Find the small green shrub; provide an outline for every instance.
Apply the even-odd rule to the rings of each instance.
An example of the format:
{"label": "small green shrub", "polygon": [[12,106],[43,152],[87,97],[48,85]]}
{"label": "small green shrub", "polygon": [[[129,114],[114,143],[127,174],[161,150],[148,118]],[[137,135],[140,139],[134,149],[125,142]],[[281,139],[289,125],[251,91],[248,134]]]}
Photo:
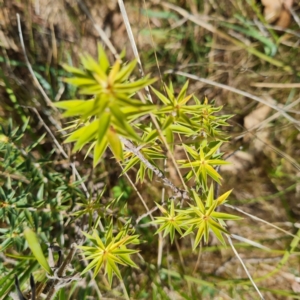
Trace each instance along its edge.
{"label": "small green shrub", "polygon": [[[99,46],[99,55],[97,61],[88,55],[81,55],[82,69],[64,66],[72,75],[65,81],[78,88],[79,95],[88,95],[88,100],[78,99],[55,102],[55,106],[64,110],[63,116],[71,119],[71,125],[65,128],[68,133],[65,143],[74,142],[73,152],[81,151],[88,155],[93,151],[93,167],[96,168],[105,153],[111,153],[124,170],[119,175],[129,174],[132,169],[136,169],[136,182],[153,181],[159,180],[169,195],[167,202],[154,195],[153,204],[162,215],[157,215],[149,224],[156,234],[163,232],[164,239],[169,237],[172,244],[176,236],[183,238],[189,235],[194,235],[193,251],[203,242],[207,243],[211,233],[224,245],[224,234],[229,234],[226,228],[225,220],[238,220],[239,217],[218,211],[226,201],[231,191],[226,192],[219,197],[213,188],[223,182],[217,167],[228,163],[223,158],[220,148],[227,139],[224,129],[230,116],[220,114],[222,107],[216,107],[205,98],[202,102],[193,94],[187,95],[188,83],[187,81],[177,95],[172,84],[162,86],[161,91],[151,87],[156,102],[143,96],[142,101],[135,98],[143,89],[157,80],[149,77],[131,81],[131,76],[137,61],[126,63],[118,60],[111,66],[103,49]],[[0,162],[1,172],[7,173],[7,182],[0,188],[1,206],[1,219],[3,223],[1,250],[18,261],[17,265],[22,271],[31,270],[19,280],[23,282],[33,270],[40,283],[34,288],[39,295],[43,292],[48,295],[46,299],[52,299],[58,291],[79,278],[88,278],[91,270],[94,279],[103,274],[107,275],[110,287],[114,284],[113,275],[123,282],[122,270],[126,267],[138,268],[138,263],[134,261],[140,243],[144,240],[143,236],[135,234],[135,225],[129,212],[114,216],[112,209],[121,203],[122,193],[118,192],[118,198],[102,204],[104,190],[100,191],[98,197],[85,195],[79,187],[82,181],[69,182],[67,174],[58,173],[53,170],[51,155],[42,159],[36,159],[30,153],[44,137],[22,151],[20,142],[25,128],[13,130],[11,124],[7,129],[2,127],[0,134],[0,151],[5,157]],[[65,220],[72,216],[73,223],[66,226],[74,226],[77,246],[85,258],[85,266],[77,262],[76,269],[80,275],[76,271],[67,273],[66,265],[74,261],[79,261],[72,248],[64,260],[60,254],[56,265],[48,265],[42,252],[46,250],[43,243],[39,244],[34,232],[46,243],[59,239],[59,230],[53,230],[54,222]],[[164,171],[164,164],[168,157],[172,158],[175,170],[185,169],[181,186],[176,186],[168,177],[168,173]],[[2,273],[10,285],[0,293],[2,297],[9,291],[13,283],[11,271],[6,270]],[[178,149],[185,151],[186,158],[177,157]],[[9,250],[13,247],[18,250],[18,255],[11,255]],[[26,250],[29,245],[33,256]],[[52,235],[58,231],[57,238]],[[145,216],[134,216],[141,219]],[[77,233],[82,230],[83,236]],[[19,294],[22,293],[18,284]]]}

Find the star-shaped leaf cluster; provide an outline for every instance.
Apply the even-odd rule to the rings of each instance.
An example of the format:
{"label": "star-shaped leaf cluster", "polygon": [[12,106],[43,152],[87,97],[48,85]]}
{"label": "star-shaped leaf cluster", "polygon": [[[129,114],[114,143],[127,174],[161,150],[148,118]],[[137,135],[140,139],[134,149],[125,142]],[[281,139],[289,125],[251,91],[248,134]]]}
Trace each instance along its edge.
{"label": "star-shaped leaf cluster", "polygon": [[105,270],[105,275],[106,273],[111,286],[114,274],[122,281],[122,277],[118,265],[130,266],[135,268],[139,268],[132,260],[130,256],[133,254],[138,252],[138,250],[130,249],[126,248],[130,244],[139,244],[138,235],[132,235],[128,234],[128,225],[115,236],[113,234],[113,229],[112,222],[107,230],[106,229],[105,236],[101,239],[95,229],[92,235],[88,234],[84,232],[83,233],[87,238],[93,245],[91,246],[78,246],[83,252],[86,259],[91,261],[86,268],[82,271],[81,275],[85,274],[85,273],[94,268],[94,273],[93,277],[95,278],[103,266]]}
{"label": "star-shaped leaf cluster", "polygon": [[164,237],[169,234],[172,243],[174,240],[176,230],[182,238],[192,233],[196,230],[197,231],[193,248],[195,250],[203,238],[205,242],[208,242],[209,234],[211,230],[222,244],[225,244],[223,234],[229,234],[225,227],[226,227],[225,220],[237,220],[241,219],[240,217],[233,215],[216,211],[217,207],[225,203],[232,190],[227,192],[215,199],[213,195],[214,191],[212,184],[204,201],[202,200],[196,192],[195,190],[192,190],[191,201],[189,204],[189,208],[183,209],[175,209],[174,201],[172,201],[168,210],[156,203],[163,215],[162,217],[156,217],[152,223],[160,226],[156,233],[164,231]]}
{"label": "star-shaped leaf cluster", "polygon": [[155,220],[151,223],[155,224],[159,224],[160,226],[158,230],[157,230],[155,234],[164,231],[163,237],[167,236],[166,235],[170,234],[170,238],[172,243],[173,243],[175,235],[175,231],[177,231],[183,237],[183,233],[182,229],[187,229],[187,226],[183,225],[185,220],[188,218],[186,216],[182,214],[176,213],[175,208],[174,201],[171,201],[170,210],[168,211],[163,207],[160,205],[156,203],[156,204],[164,216],[162,217],[156,217]]}
{"label": "star-shaped leaf cluster", "polygon": [[81,56],[81,62],[85,70],[83,70],[69,66],[64,66],[65,69],[72,74],[72,77],[65,79],[66,82],[78,87],[80,94],[91,95],[94,97],[88,100],[82,100],[78,99],[58,102],[53,104],[57,107],[65,110],[64,117],[79,117],[76,124],[76,128],[69,136],[65,142],[75,142],[74,151],[79,150],[88,143],[92,143],[89,150],[94,149],[94,166],[98,163],[108,145],[116,158],[122,161],[123,157],[123,147],[119,137],[120,135],[136,141],[140,141],[140,137],[130,124],[134,120],[139,117],[149,113],[155,109],[155,106],[150,103],[142,103],[141,101],[131,98],[134,94],[146,86],[156,81],[147,77],[134,81],[130,82],[129,78],[136,65],[136,60],[126,64],[122,64],[121,60],[117,59],[113,66],[110,66],[109,61],[102,47],[98,47],[99,56],[97,61],[87,54]]}
{"label": "star-shaped leaf cluster", "polygon": [[203,201],[196,192],[194,189],[192,192],[194,200],[196,205],[190,204],[189,209],[178,211],[188,219],[182,224],[185,226],[189,226],[183,236],[185,236],[191,233],[196,229],[197,233],[195,239],[193,249],[196,249],[203,237],[205,242],[208,242],[209,237],[209,233],[211,230],[218,239],[222,244],[225,244],[223,233],[228,234],[228,232],[225,228],[226,224],[225,224],[224,220],[240,220],[241,218],[237,216],[229,214],[215,211],[217,207],[225,202],[229,195],[230,195],[231,191],[225,193],[216,199],[215,200],[213,195],[214,193],[213,185],[211,185],[207,196],[206,201]]}
{"label": "star-shaped leaf cluster", "polygon": [[184,146],[185,149],[190,156],[190,160],[177,160],[181,168],[193,168],[186,175],[185,177],[187,181],[193,178],[198,183],[203,184],[207,187],[207,177],[210,177],[219,184],[221,184],[222,176],[214,169],[214,165],[215,166],[225,165],[230,164],[224,160],[215,157],[217,150],[221,147],[222,142],[217,142],[213,147],[209,148],[209,152],[205,153],[203,145],[200,146],[198,151],[189,146],[185,145]]}

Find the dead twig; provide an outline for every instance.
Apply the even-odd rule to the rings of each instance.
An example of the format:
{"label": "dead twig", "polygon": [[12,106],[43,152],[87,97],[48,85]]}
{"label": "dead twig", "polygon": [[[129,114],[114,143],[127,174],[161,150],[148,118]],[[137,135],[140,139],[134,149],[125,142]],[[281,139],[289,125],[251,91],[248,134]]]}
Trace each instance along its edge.
{"label": "dead twig", "polygon": [[[41,85],[35,75],[31,65],[28,58],[25,47],[22,31],[20,17],[20,16],[17,12],[16,17],[17,15],[17,20],[19,36],[21,45],[25,59],[26,64],[35,84],[36,85],[43,96],[48,106],[52,107],[52,102],[48,96],[43,89]],[[56,107],[55,109],[54,107],[53,109],[57,111]]]}

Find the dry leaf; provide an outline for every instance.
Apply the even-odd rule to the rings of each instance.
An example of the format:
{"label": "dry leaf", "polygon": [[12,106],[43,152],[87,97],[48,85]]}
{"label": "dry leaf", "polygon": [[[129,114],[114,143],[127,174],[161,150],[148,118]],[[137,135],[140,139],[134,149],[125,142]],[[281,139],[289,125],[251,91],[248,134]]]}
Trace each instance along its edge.
{"label": "dry leaf", "polygon": [[288,9],[292,8],[292,7],[294,0],[285,0],[283,1],[283,5],[284,5],[286,9]]}
{"label": "dry leaf", "polygon": [[282,28],[287,28],[289,25],[291,21],[291,15],[290,10],[293,4],[293,0],[263,0],[261,1],[264,7],[264,16],[268,23],[273,23],[277,26],[284,27]]}
{"label": "dry leaf", "polygon": [[[247,142],[251,140],[255,150],[259,152],[262,151],[265,146],[264,141],[266,141],[268,137],[269,133],[265,130],[260,131],[256,132],[255,130],[255,136],[258,138],[252,139],[254,138],[253,133],[250,133],[251,131],[253,127],[259,124],[266,119],[268,115],[271,111],[272,110],[269,106],[263,105],[259,105],[258,107],[247,116],[244,119],[244,127],[248,130],[250,131],[249,133],[244,136],[244,141]],[[270,102],[272,102],[271,99]]]}
{"label": "dry leaf", "polygon": [[272,23],[275,21],[279,18],[282,11],[282,4],[280,0],[262,0],[262,4],[264,5],[264,16],[266,20],[268,23]]}
{"label": "dry leaf", "polygon": [[[244,127],[248,130],[250,130],[255,126],[259,124],[266,119],[266,118],[272,109],[270,106],[260,104],[259,106],[248,115],[244,118]],[[274,101],[270,101],[271,104]]]}
{"label": "dry leaf", "polygon": [[240,173],[242,171],[246,170],[250,168],[254,161],[254,159],[253,154],[247,153],[249,152],[238,151],[232,156],[228,159],[226,160],[231,163],[228,165],[223,165],[221,170],[222,170],[223,173],[224,171],[229,172],[236,175]]}
{"label": "dry leaf", "polygon": [[287,28],[289,25],[291,21],[291,16],[290,12],[284,9],[281,13],[280,16],[276,22],[276,26],[279,26],[283,28]]}
{"label": "dry leaf", "polygon": [[10,38],[6,35],[4,33],[1,29],[0,32],[0,47],[2,47],[6,49],[13,49],[14,51],[18,51],[18,48],[13,39]]}
{"label": "dry leaf", "polygon": [[292,286],[292,290],[296,293],[300,293],[300,285],[297,281],[293,281]]}

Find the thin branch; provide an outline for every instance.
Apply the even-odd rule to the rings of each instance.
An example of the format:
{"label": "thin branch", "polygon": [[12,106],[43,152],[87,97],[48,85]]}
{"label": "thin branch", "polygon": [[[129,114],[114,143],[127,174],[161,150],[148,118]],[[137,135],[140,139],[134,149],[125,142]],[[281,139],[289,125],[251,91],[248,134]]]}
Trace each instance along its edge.
{"label": "thin branch", "polygon": [[158,211],[158,207],[156,206],[154,207],[146,213],[142,215],[138,218],[136,220],[136,225],[138,225],[138,224],[141,220],[149,215],[152,215],[154,211],[155,212],[157,209]]}
{"label": "thin branch", "polygon": [[201,261],[202,251],[202,243],[200,243],[199,251],[198,254],[196,263],[192,274],[194,275],[196,272],[198,268]]}
{"label": "thin branch", "polygon": [[157,248],[158,246],[157,261],[157,267],[158,269],[161,268],[162,258],[163,254],[164,240],[162,234],[162,232],[160,232],[158,238],[158,244]]}
{"label": "thin branch", "polygon": [[290,89],[295,88],[300,88],[300,83],[274,83],[256,82],[252,82],[254,83],[250,83],[250,86],[261,88],[269,88],[282,89],[286,88]]}
{"label": "thin branch", "polygon": [[[157,248],[158,246],[157,257],[157,267],[160,268],[162,263],[163,251],[164,244],[163,235],[161,231],[158,234],[158,243]],[[165,202],[165,186],[163,186],[162,189],[161,202],[163,206]],[[167,161],[166,157],[163,161],[164,169],[164,173],[166,173]]]}
{"label": "thin branch", "polygon": [[[130,178],[126,172],[125,175],[127,179],[131,185],[133,189],[134,189],[141,201],[146,210],[148,215],[150,215],[150,216],[152,220],[153,222],[154,220],[154,219],[152,215],[152,213],[148,207],[145,201],[142,196],[139,192],[137,188]],[[124,170],[121,164],[119,162],[119,164],[123,171]]]}
{"label": "thin branch", "polygon": [[184,190],[182,190],[178,188],[157,168],[150,163],[143,155],[131,142],[126,139],[122,137],[120,137],[121,140],[124,145],[127,149],[128,150],[138,157],[143,164],[144,162],[144,165],[155,173],[157,177],[161,179],[165,186],[167,186],[171,188],[174,193],[173,197],[178,198],[188,199],[189,197],[188,192]]}
{"label": "thin branch", "polygon": [[46,300],[51,300],[55,294],[56,292],[56,286],[60,283],[60,279],[59,278],[62,277],[66,274],[65,273],[67,267],[71,262],[75,254],[76,250],[76,245],[74,242],[71,246],[71,250],[69,251],[68,255],[59,268],[58,267],[57,273],[57,277],[59,277],[58,279],[55,279],[52,284],[47,295]]}

